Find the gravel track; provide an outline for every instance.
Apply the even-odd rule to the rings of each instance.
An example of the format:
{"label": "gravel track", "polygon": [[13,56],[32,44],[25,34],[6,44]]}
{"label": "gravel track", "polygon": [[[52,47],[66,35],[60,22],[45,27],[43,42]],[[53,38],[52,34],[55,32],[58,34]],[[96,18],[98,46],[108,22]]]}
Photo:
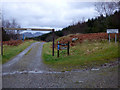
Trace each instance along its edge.
{"label": "gravel track", "polygon": [[22,57],[16,56],[17,60],[14,60],[14,59],[7,63],[3,65],[3,76],[2,74],[3,82],[3,88],[117,88],[118,86],[118,65],[114,65],[114,66],[97,69],[85,70],[74,71],[70,71],[62,72],[57,70],[57,71],[52,68],[49,67],[43,63],[41,58],[42,48],[44,43],[42,42],[38,42],[33,44],[27,50],[28,52],[31,48],[31,51],[27,54],[26,55],[23,51]]}

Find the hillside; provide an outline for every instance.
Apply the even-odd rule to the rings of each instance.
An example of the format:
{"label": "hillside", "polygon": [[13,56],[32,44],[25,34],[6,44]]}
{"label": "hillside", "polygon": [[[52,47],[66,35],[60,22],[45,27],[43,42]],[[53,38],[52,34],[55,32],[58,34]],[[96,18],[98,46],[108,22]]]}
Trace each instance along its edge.
{"label": "hillside", "polygon": [[[57,38],[71,34],[82,33],[93,33],[106,32],[107,29],[110,28],[120,29],[120,11],[117,12],[117,10],[113,15],[107,16],[105,17],[101,15],[102,16],[97,17],[94,19],[88,19],[88,21],[86,22],[79,23],[81,22],[79,22],[74,25],[71,25],[62,29],[62,31],[56,31],[55,34],[55,39],[57,39]],[[51,41],[52,41],[52,33],[47,33],[49,34],[45,34],[41,36],[35,38],[36,40]]]}
{"label": "hillside", "polygon": [[[58,42],[59,41],[61,43],[67,43],[69,41],[70,42],[70,46],[74,46],[78,44],[79,43],[83,43],[85,39],[86,40],[87,40],[91,42],[93,41],[97,41],[108,40],[108,34],[106,33],[91,33],[87,34],[72,34],[58,38],[56,41]],[[111,39],[114,40],[115,36],[115,34],[111,34]],[[117,33],[117,35],[118,35],[118,34]],[[118,38],[117,37],[117,39],[118,39]],[[77,40],[74,40],[75,39]]]}
{"label": "hillside", "polygon": [[24,35],[26,38],[29,38],[41,36],[43,33],[38,32],[34,33],[29,32],[25,32]]}
{"label": "hillside", "polygon": [[[103,64],[112,62],[117,61],[117,60],[120,56],[118,53],[118,41],[116,44],[114,41],[114,35],[110,35],[112,36],[112,39],[110,43],[109,43],[107,34],[105,33],[91,33],[89,34],[74,34],[62,37],[57,39],[55,43],[56,45],[55,51],[55,55],[54,58],[51,54],[52,50],[52,43],[50,42],[45,44],[43,48],[43,60],[46,64],[50,65],[55,68],[59,68],[63,69],[66,68],[66,70],[76,69],[81,68],[89,68],[93,67],[100,66]],[[67,53],[67,50],[60,50],[60,56],[58,59],[57,54],[57,41],[59,41],[61,43],[67,43],[69,40],[70,44],[70,54],[68,57]],[[77,40],[73,42],[72,39],[73,38],[78,38]],[[48,48],[49,47],[51,48]]]}

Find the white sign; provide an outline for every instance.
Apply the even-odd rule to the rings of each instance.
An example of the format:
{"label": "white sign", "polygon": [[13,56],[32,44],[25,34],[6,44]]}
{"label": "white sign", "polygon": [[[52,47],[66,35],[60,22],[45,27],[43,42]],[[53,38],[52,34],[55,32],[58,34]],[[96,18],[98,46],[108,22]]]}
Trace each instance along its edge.
{"label": "white sign", "polygon": [[118,29],[107,29],[107,33],[119,33]]}

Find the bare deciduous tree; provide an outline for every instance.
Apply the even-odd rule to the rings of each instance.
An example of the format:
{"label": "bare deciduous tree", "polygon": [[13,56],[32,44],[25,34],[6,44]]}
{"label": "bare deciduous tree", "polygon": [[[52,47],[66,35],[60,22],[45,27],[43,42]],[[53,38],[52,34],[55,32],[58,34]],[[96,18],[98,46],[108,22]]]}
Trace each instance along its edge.
{"label": "bare deciduous tree", "polygon": [[[4,19],[4,17],[2,17],[2,26],[5,28],[20,28],[20,26],[17,22],[16,19],[13,18],[11,21],[9,20]],[[16,39],[20,37],[19,32],[20,34],[20,29],[19,31],[17,30],[6,30],[6,33],[9,34],[11,39]]]}
{"label": "bare deciduous tree", "polygon": [[104,16],[113,14],[117,9],[118,11],[119,4],[118,6],[118,2],[96,2],[95,4],[95,8],[96,10],[99,14]]}

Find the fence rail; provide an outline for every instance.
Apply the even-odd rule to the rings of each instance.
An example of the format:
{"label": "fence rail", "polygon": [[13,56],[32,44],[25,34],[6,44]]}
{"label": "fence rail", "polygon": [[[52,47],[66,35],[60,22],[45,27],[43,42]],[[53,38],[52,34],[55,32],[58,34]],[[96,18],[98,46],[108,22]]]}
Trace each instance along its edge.
{"label": "fence rail", "polygon": [[52,31],[52,29],[43,29],[31,28],[4,28],[4,30],[27,30],[40,31]]}
{"label": "fence rail", "polygon": [[1,44],[0,42],[1,48],[1,56],[3,56],[3,45],[2,32],[4,30],[26,30],[39,31],[52,31],[53,39],[53,43],[52,52],[52,56],[54,56],[54,38],[55,36],[54,31],[56,30],[52,29],[46,29],[32,28],[8,28],[0,27],[0,38]]}

